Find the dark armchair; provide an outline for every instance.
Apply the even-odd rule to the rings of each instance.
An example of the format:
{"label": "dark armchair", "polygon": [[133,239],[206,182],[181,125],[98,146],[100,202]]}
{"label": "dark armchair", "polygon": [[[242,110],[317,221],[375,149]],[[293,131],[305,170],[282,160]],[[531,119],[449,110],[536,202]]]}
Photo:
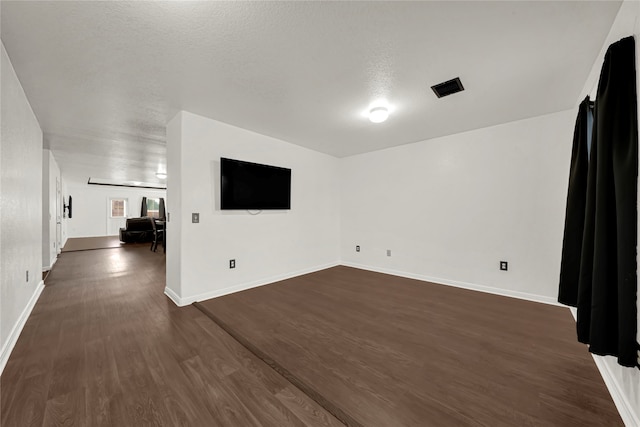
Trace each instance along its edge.
{"label": "dark armchair", "polygon": [[120,241],[127,243],[138,243],[151,242],[154,240],[153,219],[148,217],[143,217],[139,218],[128,218],[126,221],[126,228],[120,228],[119,233]]}

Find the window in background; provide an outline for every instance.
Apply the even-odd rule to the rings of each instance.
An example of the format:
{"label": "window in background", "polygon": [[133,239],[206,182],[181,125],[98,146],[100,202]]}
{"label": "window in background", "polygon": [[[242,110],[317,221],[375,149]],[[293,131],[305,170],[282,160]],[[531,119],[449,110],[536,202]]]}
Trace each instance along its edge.
{"label": "window in background", "polygon": [[157,218],[159,217],[159,198],[148,198],[146,199],[147,207],[147,216]]}
{"label": "window in background", "polygon": [[114,218],[119,218],[126,217],[126,200],[124,199],[111,199],[111,217]]}

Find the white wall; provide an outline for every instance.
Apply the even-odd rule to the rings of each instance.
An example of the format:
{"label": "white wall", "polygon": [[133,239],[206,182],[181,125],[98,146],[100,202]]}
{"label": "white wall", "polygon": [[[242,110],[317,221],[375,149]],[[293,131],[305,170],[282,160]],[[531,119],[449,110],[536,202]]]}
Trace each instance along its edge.
{"label": "white wall", "polygon": [[[339,260],[339,176],[338,159],[305,148],[182,111],[168,126],[169,194],[180,192],[182,199],[177,213],[170,208],[171,220],[168,229],[167,268],[168,274],[167,293],[182,303],[208,298],[244,288],[336,264]],[[292,182],[291,211],[264,211],[256,216],[243,211],[219,211],[219,157],[226,157],[284,167],[292,168]],[[200,212],[200,224],[191,224],[191,212]],[[180,161],[182,172],[177,178],[172,162]],[[229,259],[235,259],[237,267],[229,270]],[[180,243],[174,241],[173,233],[180,238]]]}
{"label": "white wall", "polygon": [[167,197],[173,202],[167,208],[167,221],[165,225],[165,236],[167,245],[170,249],[166,258],[166,291],[176,303],[180,304],[183,295],[182,286],[182,254],[183,250],[182,227],[183,220],[182,187],[182,172],[183,168],[182,155],[182,132],[183,112],[178,112],[176,116],[168,123],[166,132],[167,138]]}
{"label": "white wall", "polygon": [[[343,263],[423,279],[551,302],[556,300],[564,215],[574,116],[572,110],[425,141],[343,159],[341,175],[342,236],[341,243]],[[508,261],[509,271],[499,271],[500,260]],[[355,252],[355,245],[360,245],[361,252]],[[386,256],[386,249],[391,249],[391,257]]]}
{"label": "white wall", "polygon": [[[56,186],[58,181],[62,186],[62,177],[59,168],[51,151],[44,148],[42,162],[42,175],[43,179],[42,188],[43,201],[42,206],[43,210],[42,215],[42,265],[43,271],[51,269],[57,258],[61,245],[62,241],[57,241],[56,225],[58,209],[56,205],[57,201],[56,194]],[[60,215],[62,218],[62,211]]]}
{"label": "white wall", "polygon": [[170,201],[166,199],[166,190],[160,190],[111,186],[89,185],[85,182],[68,181],[65,186],[64,198],[68,201],[68,196],[72,195],[72,218],[65,219],[68,238],[83,237],[89,237],[115,235],[108,232],[107,223],[109,215],[109,198],[124,198],[129,201],[127,217],[139,217],[142,197],[155,198],[164,198],[168,208]]}
{"label": "white wall", "polygon": [[[609,356],[605,357],[593,355],[595,360],[622,416],[627,426],[640,426],[640,371],[635,368],[626,368],[617,364],[616,358]],[[636,44],[636,66],[637,88],[640,88],[640,76],[638,64],[638,58],[640,58],[640,1],[625,1],[622,5],[600,54],[594,64],[580,97],[576,102],[576,115],[578,105],[588,93],[593,100],[597,92],[597,86],[605,54],[610,44],[630,35],[634,35]],[[638,340],[640,340],[640,315],[638,320]],[[638,312],[640,314],[640,300],[637,300]],[[637,198],[640,202],[640,193]],[[640,234],[637,239],[640,243]],[[640,113],[638,119],[640,123]]]}
{"label": "white wall", "polygon": [[[31,309],[43,287],[41,279],[42,255],[42,132],[13,68],[3,45],[2,46],[0,70],[1,81],[0,184],[1,193],[0,202],[0,349],[0,372],[3,367]],[[30,280],[25,280],[28,271]]]}

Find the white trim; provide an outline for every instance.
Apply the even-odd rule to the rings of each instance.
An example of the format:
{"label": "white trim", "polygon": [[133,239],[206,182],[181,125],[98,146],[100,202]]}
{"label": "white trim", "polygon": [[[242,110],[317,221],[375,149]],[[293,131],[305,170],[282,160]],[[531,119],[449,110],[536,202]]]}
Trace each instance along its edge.
{"label": "white trim", "polygon": [[0,353],[0,374],[2,373],[12,351],[25,325],[27,320],[40,296],[44,288],[44,281],[41,280],[38,284],[32,296],[22,312],[10,333],[7,340]]}
{"label": "white trim", "polygon": [[287,279],[340,265],[397,276],[449,286],[520,299],[551,305],[560,306],[564,307],[553,298],[540,295],[508,290],[470,283],[427,276],[404,272],[383,268],[374,267],[350,262],[337,262],[314,267],[251,282],[232,286],[217,290],[188,297],[181,297],[172,290],[167,287],[164,293],[179,307],[189,305],[195,302],[218,297]]}
{"label": "white trim", "polygon": [[345,266],[381,273],[423,281],[477,291],[536,302],[541,303],[558,306],[563,306],[553,298],[545,296],[517,291],[509,290],[471,283],[433,277],[383,268],[375,267],[349,262],[340,263]]}
{"label": "white trim", "polygon": [[165,288],[165,293],[176,305],[180,307],[192,304],[192,303],[214,298],[253,288],[273,283],[302,275],[311,273],[340,265],[339,261],[288,273],[274,276],[246,283],[235,285],[220,289],[208,292],[187,297],[181,297],[169,288]]}
{"label": "white trim", "polygon": [[[627,368],[617,365],[615,359],[591,354],[592,357],[599,371],[615,405],[625,425],[629,427],[640,426],[640,415],[629,400],[628,395],[624,390],[624,388],[619,382],[614,374],[613,369],[636,369],[634,368]],[[577,309],[573,307],[569,307],[571,314],[577,322]]]}
{"label": "white trim", "polygon": [[184,303],[181,297],[171,289],[165,286],[164,293],[173,303],[179,307],[182,307],[189,304]]}
{"label": "white trim", "polygon": [[640,416],[630,402],[626,393],[611,369],[636,369],[634,368],[627,368],[617,365],[615,360],[591,354],[618,411],[625,425],[629,427],[640,426]]}
{"label": "white trim", "polygon": [[56,256],[51,259],[49,266],[43,266],[42,271],[43,272],[50,271],[53,267],[56,262],[57,262],[57,256]]}

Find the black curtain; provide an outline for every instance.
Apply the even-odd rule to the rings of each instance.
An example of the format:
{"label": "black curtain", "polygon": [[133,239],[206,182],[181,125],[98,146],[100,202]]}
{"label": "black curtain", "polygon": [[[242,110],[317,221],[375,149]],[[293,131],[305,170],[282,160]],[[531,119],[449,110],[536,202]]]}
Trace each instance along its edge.
{"label": "black curtain", "polygon": [[147,215],[147,198],[145,197],[142,198],[141,209],[141,217],[146,217]]}
{"label": "black curtain", "polygon": [[160,198],[159,201],[159,218],[164,219],[166,218],[165,207],[165,203],[164,198]]}
{"label": "black curtain", "polygon": [[[575,235],[580,221],[579,207],[580,199],[570,187],[568,204],[577,202],[577,206],[567,206],[567,212],[559,302],[577,306],[577,328],[578,340],[589,345],[589,350],[595,354],[617,356],[619,365],[638,366],[636,332],[637,313],[636,300],[637,287],[636,258],[637,234],[637,187],[638,165],[637,105],[635,59],[635,43],[632,36],[611,45],[606,54],[599,81],[594,111],[593,140],[588,166],[583,230],[581,243]],[[577,286],[575,282],[575,263],[571,261],[579,245],[581,246]],[[574,151],[583,152],[574,139]]]}
{"label": "black curtain", "polygon": [[570,171],[566,210],[560,277],[558,302],[573,306],[577,306],[578,280],[580,269],[581,256],[586,208],[587,181],[589,158],[589,148],[591,144],[593,120],[593,104],[587,96],[580,105],[574,131],[574,135]]}

